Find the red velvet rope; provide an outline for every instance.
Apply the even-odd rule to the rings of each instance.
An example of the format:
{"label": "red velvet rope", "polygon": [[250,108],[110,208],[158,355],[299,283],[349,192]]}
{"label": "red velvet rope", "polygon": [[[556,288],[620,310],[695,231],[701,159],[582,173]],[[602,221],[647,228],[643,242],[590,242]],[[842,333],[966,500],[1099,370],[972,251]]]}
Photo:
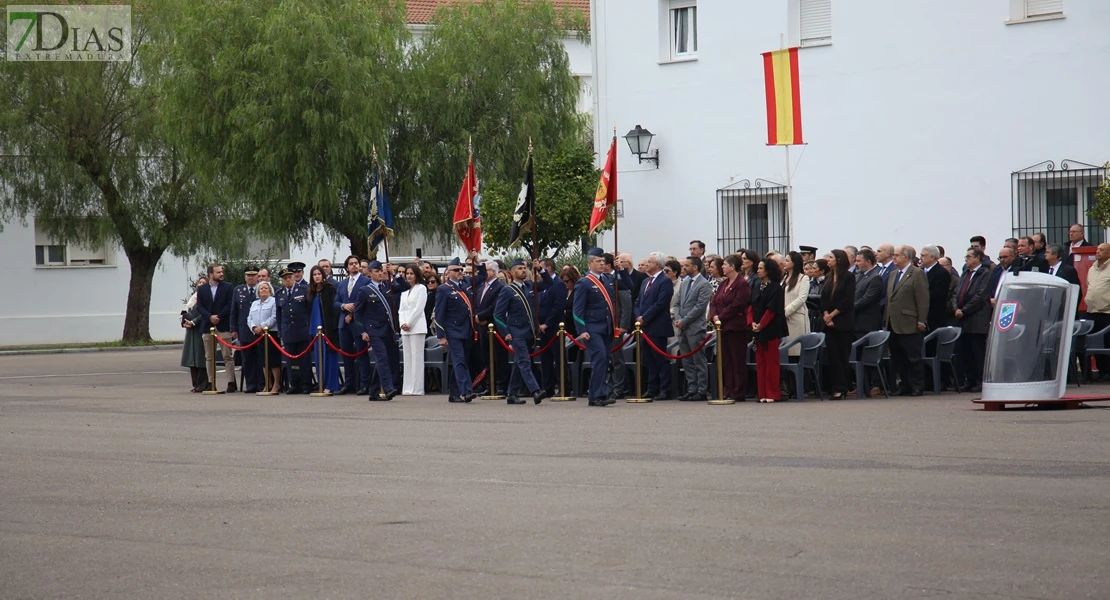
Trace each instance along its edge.
{"label": "red velvet rope", "polygon": [[[542,348],[534,352],[529,354],[529,358],[533,358],[547,351],[554,343],[558,336],[555,336]],[[494,335],[502,347],[507,351],[511,353],[516,353],[506,342],[498,332],[494,332]]]}
{"label": "red velvet rope", "polygon": [[238,346],[230,343],[221,338],[220,336],[216,335],[215,338],[219,343],[233,350],[242,351],[253,347],[263,340],[262,336],[257,337],[253,342],[244,346]]}
{"label": "red velvet rope", "polygon": [[350,358],[357,358],[365,354],[370,350],[369,344],[360,351],[356,353],[348,353],[337,347],[324,335],[324,339],[328,347],[342,356]]}
{"label": "red velvet rope", "polygon": [[680,355],[671,355],[661,350],[652,342],[648,336],[641,335],[641,338],[646,342],[648,346],[658,354],[668,359],[675,360],[679,360],[691,357],[701,351],[709,341],[710,337],[706,336],[698,347],[688,353]]}
{"label": "red velvet rope", "polygon": [[[579,342],[577,338],[573,337],[567,332],[564,331],[564,335],[576,346],[583,351],[587,350],[586,346]],[[629,335],[617,346],[610,351],[610,353],[615,353],[620,350],[625,346],[633,339],[634,335]]]}
{"label": "red velvet rope", "polygon": [[300,353],[296,355],[290,354],[283,349],[276,339],[271,336],[269,339],[281,354],[290,359],[296,360],[306,355],[312,348],[316,342],[317,336],[314,336],[308,346]]}

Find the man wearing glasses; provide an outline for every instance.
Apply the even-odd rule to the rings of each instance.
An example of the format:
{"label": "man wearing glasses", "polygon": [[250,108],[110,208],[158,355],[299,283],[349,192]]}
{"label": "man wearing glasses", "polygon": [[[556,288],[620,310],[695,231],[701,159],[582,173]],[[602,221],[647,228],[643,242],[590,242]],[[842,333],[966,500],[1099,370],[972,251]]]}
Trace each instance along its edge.
{"label": "man wearing glasses", "polygon": [[[464,280],[462,262],[456,257],[446,268],[444,284],[437,289],[434,310],[436,331],[440,346],[447,347],[454,370],[454,377],[449,383],[449,403],[469,403],[478,396],[473,390],[471,374],[468,365],[468,359],[476,336],[474,299],[468,295],[470,287]],[[480,269],[479,277],[484,278],[484,269]],[[471,252],[471,260],[475,257],[476,253]]]}

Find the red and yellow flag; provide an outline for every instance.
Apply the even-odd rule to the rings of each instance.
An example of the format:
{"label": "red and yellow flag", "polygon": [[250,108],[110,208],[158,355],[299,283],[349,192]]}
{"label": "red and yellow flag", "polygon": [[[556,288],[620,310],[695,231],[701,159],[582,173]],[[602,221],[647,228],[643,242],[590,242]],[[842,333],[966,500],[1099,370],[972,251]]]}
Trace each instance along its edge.
{"label": "red and yellow flag", "polygon": [[616,206],[617,195],[616,136],[614,134],[605,164],[600,176],[599,183],[596,193],[588,232],[592,234],[596,228],[604,222],[609,213],[609,209]]}
{"label": "red and yellow flag", "polygon": [[482,235],[480,214],[478,205],[480,197],[474,170],[473,153],[469,152],[467,171],[458,196],[454,214],[454,226],[456,234],[461,244],[469,251],[480,251],[482,244]]}
{"label": "red and yellow flag", "polygon": [[798,48],[790,48],[763,53],[766,91],[768,139],[768,145],[794,145],[803,144],[800,99],[798,56]]}

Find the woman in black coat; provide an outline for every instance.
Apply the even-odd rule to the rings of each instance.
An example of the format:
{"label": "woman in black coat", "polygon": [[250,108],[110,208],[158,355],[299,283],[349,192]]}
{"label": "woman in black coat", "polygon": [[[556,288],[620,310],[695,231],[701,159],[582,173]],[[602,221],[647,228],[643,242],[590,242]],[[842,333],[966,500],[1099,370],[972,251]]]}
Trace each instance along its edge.
{"label": "woman in black coat", "polygon": [[781,267],[774,259],[765,259],[758,262],[756,270],[758,281],[752,292],[750,309],[756,359],[758,396],[760,402],[775,402],[781,399],[779,344],[781,339],[788,336],[788,326],[785,315],[784,293],[780,283],[782,279]]}
{"label": "woman in black coat", "polygon": [[831,378],[832,400],[842,400],[848,390],[849,372],[849,363],[855,327],[854,303],[855,299],[855,276],[848,271],[849,263],[846,252],[835,248],[825,258],[830,269],[822,288],[820,309],[826,337],[826,348],[825,361],[829,368]]}

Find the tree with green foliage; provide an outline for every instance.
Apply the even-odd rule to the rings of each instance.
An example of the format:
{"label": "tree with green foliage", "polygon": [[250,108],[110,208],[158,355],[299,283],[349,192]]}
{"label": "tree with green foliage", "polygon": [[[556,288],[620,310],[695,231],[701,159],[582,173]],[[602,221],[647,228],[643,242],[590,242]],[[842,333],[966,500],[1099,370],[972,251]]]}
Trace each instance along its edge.
{"label": "tree with green foliage", "polygon": [[[1087,216],[1096,221],[1101,227],[1105,228],[1110,227],[1110,179],[1104,176],[1095,190],[1093,203],[1087,212]],[[1103,164],[1103,173],[1110,172],[1110,162]]]}
{"label": "tree with green foliage", "polygon": [[188,149],[187,158],[207,180],[222,181],[257,207],[260,227],[298,242],[310,238],[317,222],[352,241],[352,246],[365,252],[367,195],[373,146],[382,149],[402,107],[407,46],[410,42],[403,4],[392,0],[287,0],[277,3],[267,0],[192,0],[176,28],[172,59],[175,76],[166,85],[174,131]]}
{"label": "tree with green foliage", "polygon": [[[588,227],[600,171],[594,167],[594,152],[585,142],[572,142],[563,145],[553,151],[538,151],[534,157],[534,170],[536,194],[535,214],[537,247],[535,256],[556,255],[582,238]],[[486,183],[483,190],[482,201],[484,243],[492,249],[506,249],[514,212],[522,182],[495,180]],[[523,238],[520,245],[532,255],[532,236],[529,232]]]}
{"label": "tree with green foliage", "polygon": [[0,219],[34,222],[61,243],[81,243],[96,248],[106,244],[120,246],[130,266],[130,282],[122,334],[124,344],[150,342],[149,314],[153,277],[164,253],[188,257],[202,248],[220,247],[220,241],[235,238],[230,231],[242,216],[210,186],[201,186],[175,146],[167,141],[160,84],[167,75],[164,52],[174,12],[169,2],[156,12],[138,4],[133,7],[132,62],[16,62],[0,54],[0,89],[4,89],[5,101],[0,107]]}
{"label": "tree with green foliage", "polygon": [[586,30],[582,14],[556,10],[550,1],[492,0],[441,7],[417,44],[406,27],[404,6],[394,0],[285,0],[276,4],[268,0],[193,0],[175,33],[174,72],[169,95],[177,132],[189,147],[189,160],[209,178],[222,180],[258,207],[267,229],[289,233],[295,241],[310,236],[318,222],[332,235],[348,238],[353,253],[366,255],[366,210],[372,149],[379,154],[398,232],[417,231],[447,239],[452,233],[451,217],[467,158],[467,141],[473,139],[478,178],[513,180],[522,175],[518,150],[531,135],[539,148],[556,147],[564,138],[580,136],[585,122],[575,109],[580,86],[571,72],[563,41],[567,30]]}

